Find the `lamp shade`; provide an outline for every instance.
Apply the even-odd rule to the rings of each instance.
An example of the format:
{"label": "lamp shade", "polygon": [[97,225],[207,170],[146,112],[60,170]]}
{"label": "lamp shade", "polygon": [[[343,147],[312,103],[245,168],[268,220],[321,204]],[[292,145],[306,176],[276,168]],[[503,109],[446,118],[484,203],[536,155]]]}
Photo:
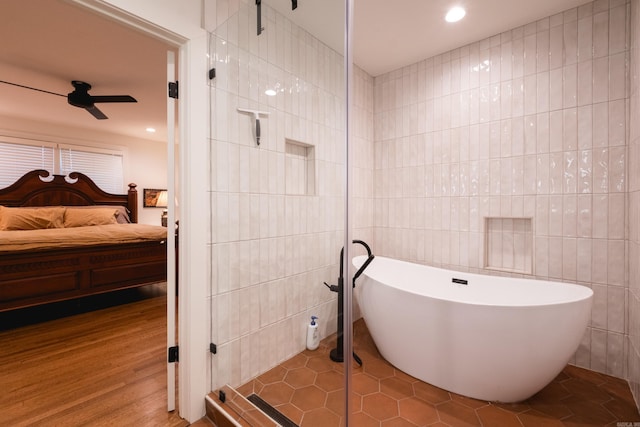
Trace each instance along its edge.
{"label": "lamp shade", "polygon": [[164,190],[159,193],[156,203],[156,207],[167,207],[168,197],[168,191]]}

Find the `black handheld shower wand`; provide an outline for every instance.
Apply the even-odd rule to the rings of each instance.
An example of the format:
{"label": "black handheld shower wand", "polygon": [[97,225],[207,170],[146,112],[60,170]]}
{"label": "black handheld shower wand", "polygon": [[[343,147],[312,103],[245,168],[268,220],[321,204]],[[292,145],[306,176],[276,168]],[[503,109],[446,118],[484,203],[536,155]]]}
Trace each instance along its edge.
{"label": "black handheld shower wand", "polygon": [[[343,269],[344,257],[344,246],[340,253],[340,272],[337,285],[330,285],[325,282],[323,283],[333,292],[338,292],[337,332],[337,346],[330,353],[331,360],[338,362],[344,362],[344,332],[343,319],[344,303],[343,299],[344,285]],[[352,287],[355,287],[355,281],[375,258],[368,244],[361,240],[353,240],[353,244],[361,244],[367,250],[368,258],[353,276]],[[362,365],[362,361],[358,355],[353,351],[353,357],[359,365]]]}

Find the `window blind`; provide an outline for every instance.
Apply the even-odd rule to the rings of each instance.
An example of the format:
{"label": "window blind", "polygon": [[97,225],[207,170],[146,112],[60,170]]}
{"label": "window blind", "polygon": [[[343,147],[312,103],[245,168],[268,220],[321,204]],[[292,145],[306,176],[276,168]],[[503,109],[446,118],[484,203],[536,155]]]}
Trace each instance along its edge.
{"label": "window blind", "polygon": [[119,153],[101,152],[93,151],[89,148],[78,149],[66,146],[60,148],[60,173],[66,175],[72,172],[81,172],[88,176],[96,183],[98,187],[107,192],[119,194],[123,192],[123,155]]}
{"label": "window blind", "polygon": [[53,173],[55,165],[55,146],[52,144],[29,144],[8,142],[0,140],[0,189],[9,186],[26,173],[32,170],[39,169],[43,169]]}

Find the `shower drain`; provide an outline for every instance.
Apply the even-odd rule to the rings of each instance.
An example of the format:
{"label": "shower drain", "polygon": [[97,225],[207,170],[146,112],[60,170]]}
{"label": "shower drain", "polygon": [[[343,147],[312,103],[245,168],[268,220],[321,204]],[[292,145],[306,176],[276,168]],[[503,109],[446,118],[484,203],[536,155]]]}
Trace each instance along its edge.
{"label": "shower drain", "polygon": [[264,400],[255,394],[251,394],[246,398],[251,402],[257,407],[279,424],[283,427],[300,427]]}

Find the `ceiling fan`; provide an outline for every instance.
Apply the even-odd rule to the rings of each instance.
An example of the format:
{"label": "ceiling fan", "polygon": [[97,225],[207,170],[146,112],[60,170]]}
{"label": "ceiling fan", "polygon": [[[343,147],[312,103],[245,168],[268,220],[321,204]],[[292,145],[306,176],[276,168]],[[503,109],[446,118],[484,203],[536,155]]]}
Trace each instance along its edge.
{"label": "ceiling fan", "polygon": [[109,118],[94,104],[98,103],[112,103],[137,102],[137,100],[131,96],[127,95],[113,95],[93,96],[88,93],[92,86],[88,83],[76,80],[70,81],[74,88],[74,90],[66,95],[56,93],[40,89],[0,80],[0,83],[3,83],[42,92],[64,97],[66,97],[69,104],[76,107],[85,109],[97,119],[101,120]]}

